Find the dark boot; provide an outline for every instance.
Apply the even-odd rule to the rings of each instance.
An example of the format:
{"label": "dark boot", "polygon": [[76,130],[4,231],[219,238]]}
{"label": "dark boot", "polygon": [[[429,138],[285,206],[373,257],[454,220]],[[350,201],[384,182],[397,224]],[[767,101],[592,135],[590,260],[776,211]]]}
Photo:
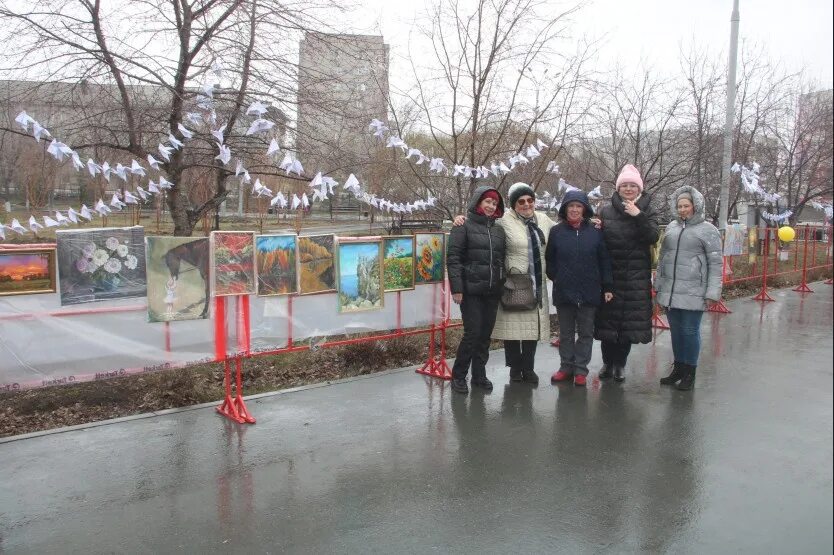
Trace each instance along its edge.
{"label": "dark boot", "polygon": [[456,392],[464,394],[468,393],[469,389],[465,378],[456,378],[452,380],[451,385],[451,389]]}
{"label": "dark boot", "polygon": [[531,370],[522,370],[522,381],[535,385],[538,385],[539,381],[539,377],[534,370],[530,369]]}
{"label": "dark boot", "polygon": [[612,365],[608,364],[604,364],[600,370],[598,377],[601,379],[608,379],[613,377],[613,369]]}
{"label": "dark boot", "polygon": [[473,377],[471,381],[472,388],[477,387],[483,389],[488,392],[491,392],[493,389],[493,385],[491,381],[484,376],[482,377]]}
{"label": "dark boot", "polygon": [[693,387],[696,375],[696,366],[687,364],[682,364],[684,374],[679,382],[676,386],[678,390],[685,391],[691,390]]}
{"label": "dark boot", "polygon": [[660,385],[673,385],[677,382],[682,379],[683,375],[682,363],[675,361],[673,365],[673,369],[669,375],[660,379]]}
{"label": "dark boot", "polygon": [[615,381],[620,382],[625,381],[625,370],[624,366],[616,363],[613,367],[613,377]]}
{"label": "dark boot", "polygon": [[523,379],[522,370],[516,367],[510,367],[510,380],[514,382],[521,382]]}

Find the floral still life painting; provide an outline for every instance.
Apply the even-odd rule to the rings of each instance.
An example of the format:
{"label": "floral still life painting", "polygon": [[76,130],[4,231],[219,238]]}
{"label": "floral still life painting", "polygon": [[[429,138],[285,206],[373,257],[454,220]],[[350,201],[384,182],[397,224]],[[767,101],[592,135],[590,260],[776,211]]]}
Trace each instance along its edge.
{"label": "floral still life painting", "polygon": [[339,313],[345,313],[379,309],[383,307],[381,253],[381,243],[376,241],[338,243],[338,257]]}
{"label": "floral still life painting", "polygon": [[149,322],[159,322],[202,319],[209,317],[210,296],[209,289],[209,238],[171,237],[146,237],[148,317]]}
{"label": "floral still life painting", "polygon": [[254,234],[250,232],[221,232],[216,231],[211,234],[213,244],[212,251],[213,259],[212,268],[214,276],[214,295],[218,296],[255,294],[255,286]]}
{"label": "floral still life painting", "polygon": [[257,294],[262,296],[283,295],[294,294],[298,292],[297,280],[296,249],[297,237],[293,235],[258,235],[255,240],[255,245],[257,276]]}
{"label": "floral still life painting", "polygon": [[414,289],[415,285],[414,280],[414,236],[394,236],[383,238],[383,252],[384,290],[387,292]]}
{"label": "floral still life painting", "polygon": [[415,250],[416,267],[416,272],[415,277],[416,283],[433,283],[442,282],[444,278],[444,271],[445,235],[442,233],[415,233],[416,251]]}
{"label": "floral still life painting", "polygon": [[4,252],[0,250],[0,296],[25,294],[48,293],[56,292],[55,248],[39,248]]}
{"label": "floral still life painting", "polygon": [[62,306],[104,300],[137,297],[144,297],[146,293],[146,274],[144,250],[144,229],[140,226],[124,228],[103,228],[79,231],[73,230],[60,230],[56,232],[59,275],[59,289]]}

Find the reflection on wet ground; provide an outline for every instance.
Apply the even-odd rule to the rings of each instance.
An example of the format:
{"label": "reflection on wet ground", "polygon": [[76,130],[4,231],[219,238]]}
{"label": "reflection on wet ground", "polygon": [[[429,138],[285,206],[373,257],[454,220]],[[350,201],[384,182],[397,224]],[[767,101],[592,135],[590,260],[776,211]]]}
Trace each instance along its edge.
{"label": "reflection on wet ground", "polygon": [[734,314],[705,316],[703,355],[694,392],[680,392],[657,384],[671,360],[668,332],[659,333],[654,344],[634,347],[625,384],[590,382],[588,388],[547,384],[547,374],[558,367],[557,350],[542,345],[537,363],[543,382],[538,388],[508,382],[501,351],[494,354],[489,374],[497,386],[491,394],[452,395],[447,384],[403,370],[259,399],[248,403],[259,424],[239,427],[203,409],[0,444],[4,475],[0,487],[0,551],[7,552],[276,552],[699,552],[832,552],[832,297],[827,285],[813,284],[818,293],[802,296],[790,291],[775,291],[776,302],[764,305],[744,299],[729,304]]}

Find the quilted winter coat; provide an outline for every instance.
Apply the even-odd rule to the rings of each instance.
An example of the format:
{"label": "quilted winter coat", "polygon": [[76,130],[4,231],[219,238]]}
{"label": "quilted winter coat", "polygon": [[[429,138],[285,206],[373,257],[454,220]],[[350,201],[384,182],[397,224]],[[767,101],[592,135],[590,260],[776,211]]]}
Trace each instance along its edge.
{"label": "quilted winter coat", "polygon": [[677,217],[667,226],[661,248],[655,283],[658,303],[663,307],[690,310],[706,310],[706,300],[715,301],[720,300],[722,286],[722,253],[720,232],[710,223],[705,221],[704,196],[692,186],[683,186],[676,190],[670,200],[672,213],[677,214],[677,200],[682,193],[689,193],[693,200],[694,210],[693,216],[685,221]]}
{"label": "quilted winter coat", "polygon": [[[547,340],[550,336],[549,313],[550,304],[547,285],[545,252],[547,245],[542,245],[540,251],[542,270],[542,282],[539,286],[542,292],[542,306],[535,310],[506,312],[500,305],[492,335],[493,339],[508,340]],[[527,226],[514,210],[508,209],[503,217],[496,221],[504,230],[506,239],[505,274],[527,271],[528,265],[528,244],[529,238]],[[549,236],[550,230],[555,224],[549,217],[542,213],[535,212],[537,224],[544,234],[545,239]]]}
{"label": "quilted winter coat", "polygon": [[624,206],[619,194],[615,192],[610,203],[598,211],[603,223],[603,234],[611,261],[613,276],[613,301],[602,304],[596,312],[594,338],[604,341],[622,343],[649,343],[652,339],[651,319],[653,306],[651,292],[652,257],[651,248],[659,239],[658,217],[647,195],[642,196],[635,202],[641,213],[634,217],[625,213]]}
{"label": "quilted winter coat", "polygon": [[[495,220],[476,212],[477,207],[483,194],[491,190],[499,193],[495,187],[479,186],[474,192],[469,204],[467,218],[463,226],[452,227],[447,257],[447,266],[450,288],[453,294],[462,293],[470,295],[500,296],[503,290],[504,276],[505,236],[503,228],[497,225]],[[502,214],[504,210],[503,198],[499,195],[498,209]]]}

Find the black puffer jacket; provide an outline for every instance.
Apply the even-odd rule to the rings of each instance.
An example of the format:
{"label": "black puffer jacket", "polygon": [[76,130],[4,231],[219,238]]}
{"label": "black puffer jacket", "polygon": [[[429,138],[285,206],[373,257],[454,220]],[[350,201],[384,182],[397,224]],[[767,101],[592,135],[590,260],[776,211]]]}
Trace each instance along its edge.
{"label": "black puffer jacket", "polygon": [[[500,296],[503,290],[504,274],[505,238],[504,230],[495,224],[495,220],[475,211],[483,194],[490,190],[498,192],[494,187],[480,186],[475,190],[469,205],[465,225],[452,227],[447,257],[447,268],[452,294],[460,293],[472,295]],[[504,210],[503,198],[499,195],[499,205],[496,214],[501,215]]]}
{"label": "black puffer jacket", "polygon": [[613,271],[613,300],[599,307],[596,315],[595,338],[604,341],[624,343],[649,343],[652,339],[651,323],[652,311],[651,282],[651,248],[659,239],[659,224],[657,214],[650,204],[650,197],[642,195],[636,203],[641,212],[635,217],[626,214],[619,194],[615,192],[610,203],[600,210],[599,215],[603,222],[603,232]]}

